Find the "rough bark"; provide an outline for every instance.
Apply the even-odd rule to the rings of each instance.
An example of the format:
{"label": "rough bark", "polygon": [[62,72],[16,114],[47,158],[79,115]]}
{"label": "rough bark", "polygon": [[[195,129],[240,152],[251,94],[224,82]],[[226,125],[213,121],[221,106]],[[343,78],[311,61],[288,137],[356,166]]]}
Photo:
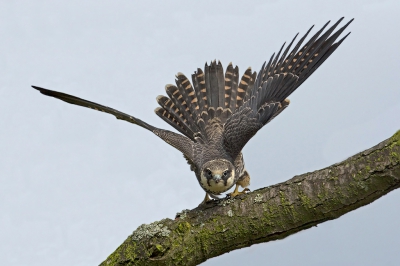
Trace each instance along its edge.
{"label": "rough bark", "polygon": [[367,150],[359,153],[341,162],[320,170],[294,177],[286,182],[260,189],[239,197],[212,202],[192,210],[186,210],[177,214],[175,220],[165,219],[153,223],[149,225],[142,225],[138,228],[101,265],[196,265],[209,259],[227,252],[260,243],[283,238],[290,235],[329,220],[335,219],[348,212],[370,203],[400,186],[400,130],[394,136]]}

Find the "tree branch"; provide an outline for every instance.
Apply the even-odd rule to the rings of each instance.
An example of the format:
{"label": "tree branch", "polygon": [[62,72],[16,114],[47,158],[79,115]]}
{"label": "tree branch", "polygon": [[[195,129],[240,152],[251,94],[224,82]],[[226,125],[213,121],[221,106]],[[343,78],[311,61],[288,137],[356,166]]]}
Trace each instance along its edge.
{"label": "tree branch", "polygon": [[335,219],[348,212],[370,203],[400,186],[400,130],[394,136],[367,150],[359,153],[341,162],[320,170],[294,177],[286,182],[260,189],[232,199],[226,199],[212,202],[192,210],[187,210],[177,214],[176,220],[164,219],[148,225],[142,225],[133,232],[118,249],[103,262],[100,266],[121,265],[196,265],[209,259],[227,252],[260,243],[283,238],[290,235],[329,220]]}

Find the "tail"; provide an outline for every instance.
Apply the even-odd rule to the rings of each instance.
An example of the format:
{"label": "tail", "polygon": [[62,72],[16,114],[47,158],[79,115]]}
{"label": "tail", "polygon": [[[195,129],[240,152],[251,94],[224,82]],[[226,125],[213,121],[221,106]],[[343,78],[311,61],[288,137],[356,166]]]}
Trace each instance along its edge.
{"label": "tail", "polygon": [[161,107],[159,107],[155,110],[156,114],[180,132],[193,140],[201,141],[206,135],[205,128],[211,119],[218,118],[219,124],[224,124],[229,117],[240,107],[243,105],[246,95],[249,94],[253,87],[256,79],[256,72],[252,73],[251,68],[248,68],[239,82],[239,70],[236,65],[235,69],[231,63],[228,66],[224,75],[222,64],[213,60],[209,66],[206,62],[204,70],[198,69],[192,76],[193,88],[186,76],[179,72],[176,77],[176,85],[166,85],[166,92],[169,97],[163,96],[158,96],[157,101]]}

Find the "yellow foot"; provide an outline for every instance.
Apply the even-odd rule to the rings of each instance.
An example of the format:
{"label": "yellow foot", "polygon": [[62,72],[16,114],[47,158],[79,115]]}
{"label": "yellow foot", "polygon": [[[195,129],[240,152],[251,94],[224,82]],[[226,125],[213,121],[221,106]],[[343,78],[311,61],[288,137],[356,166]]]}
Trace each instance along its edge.
{"label": "yellow foot", "polygon": [[247,188],[243,189],[240,193],[238,190],[239,186],[237,183],[235,189],[232,193],[228,193],[227,196],[232,198],[242,194],[247,194],[245,193],[251,190]]}
{"label": "yellow foot", "polygon": [[209,202],[209,201],[213,201],[212,200],[209,196],[207,192],[206,195],[204,199],[199,205],[200,206]]}

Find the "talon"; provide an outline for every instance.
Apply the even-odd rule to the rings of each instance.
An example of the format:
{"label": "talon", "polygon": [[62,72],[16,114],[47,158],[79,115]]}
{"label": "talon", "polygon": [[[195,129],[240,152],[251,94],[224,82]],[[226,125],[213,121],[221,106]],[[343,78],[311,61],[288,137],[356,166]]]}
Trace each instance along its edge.
{"label": "talon", "polygon": [[213,200],[209,197],[208,193],[206,193],[206,195],[204,199],[199,205],[200,206],[205,204]]}
{"label": "talon", "polygon": [[243,189],[240,193],[238,190],[239,186],[237,183],[235,189],[232,193],[229,193],[228,192],[227,197],[231,197],[232,198],[242,194],[247,194],[245,193],[251,190],[247,188]]}

